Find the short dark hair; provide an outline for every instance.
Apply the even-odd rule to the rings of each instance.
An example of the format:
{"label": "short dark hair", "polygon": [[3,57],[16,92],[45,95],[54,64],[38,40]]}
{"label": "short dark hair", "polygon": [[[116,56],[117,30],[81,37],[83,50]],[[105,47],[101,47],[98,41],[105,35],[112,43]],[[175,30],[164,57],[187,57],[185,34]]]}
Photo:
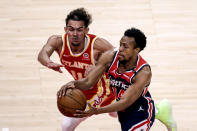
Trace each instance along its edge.
{"label": "short dark hair", "polygon": [[86,27],[90,26],[88,25],[91,24],[92,20],[92,18],[90,14],[83,8],[78,8],[72,11],[68,14],[66,19],[65,20],[67,26],[69,20],[84,21],[85,28]]}
{"label": "short dark hair", "polygon": [[135,48],[140,48],[140,51],[144,49],[146,46],[146,37],[144,33],[138,29],[137,29],[133,27],[131,29],[127,29],[124,34],[124,36],[130,37],[134,37],[135,41]]}

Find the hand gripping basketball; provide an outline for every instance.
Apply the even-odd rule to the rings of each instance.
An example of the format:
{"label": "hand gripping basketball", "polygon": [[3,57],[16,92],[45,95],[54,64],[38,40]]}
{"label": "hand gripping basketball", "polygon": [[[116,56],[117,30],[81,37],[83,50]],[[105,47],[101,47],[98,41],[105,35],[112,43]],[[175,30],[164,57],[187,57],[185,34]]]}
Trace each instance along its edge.
{"label": "hand gripping basketball", "polygon": [[60,98],[61,98],[61,97],[66,95],[66,92],[68,94],[72,94],[72,91],[68,89],[72,89],[75,88],[73,81],[72,81],[70,82],[69,82],[61,87],[59,91],[57,93],[57,97]]}
{"label": "hand gripping basketball", "polygon": [[86,98],[82,91],[78,90],[80,89],[72,88],[74,89],[70,89],[72,93],[67,93],[63,96],[62,97],[57,99],[57,106],[60,112],[64,115],[70,117],[76,117],[73,115],[77,112],[75,111],[78,110],[84,111],[86,107]]}

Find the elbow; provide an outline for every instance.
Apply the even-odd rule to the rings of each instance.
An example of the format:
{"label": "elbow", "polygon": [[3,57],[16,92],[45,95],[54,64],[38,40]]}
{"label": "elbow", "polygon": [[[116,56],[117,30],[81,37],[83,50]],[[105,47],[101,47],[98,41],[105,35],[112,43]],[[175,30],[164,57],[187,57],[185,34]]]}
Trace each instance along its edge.
{"label": "elbow", "polygon": [[120,110],[124,110],[130,106],[137,100],[139,96],[138,95],[134,95],[133,97],[126,98],[124,97],[120,99],[120,100],[122,104],[121,108],[123,108]]}
{"label": "elbow", "polygon": [[87,79],[89,78],[85,78],[85,85],[84,90],[88,90],[93,86],[89,80]]}
{"label": "elbow", "polygon": [[40,52],[37,57],[37,61],[43,65],[43,66],[47,66],[47,63],[43,56],[41,52]]}
{"label": "elbow", "polygon": [[38,54],[37,61],[40,62],[40,58]]}
{"label": "elbow", "polygon": [[40,62],[41,62],[41,54],[40,51],[37,57],[37,61]]}

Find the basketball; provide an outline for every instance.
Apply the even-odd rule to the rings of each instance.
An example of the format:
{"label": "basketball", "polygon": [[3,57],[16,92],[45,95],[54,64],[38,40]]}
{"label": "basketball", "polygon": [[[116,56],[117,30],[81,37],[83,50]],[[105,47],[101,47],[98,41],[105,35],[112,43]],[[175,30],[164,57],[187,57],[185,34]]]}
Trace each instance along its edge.
{"label": "basketball", "polygon": [[67,93],[64,97],[63,95],[62,97],[57,99],[57,106],[59,110],[64,116],[73,117],[74,117],[73,114],[75,114],[76,110],[85,110],[86,106],[86,98],[82,91],[78,89],[74,88],[73,90],[72,88],[72,92],[71,94]]}

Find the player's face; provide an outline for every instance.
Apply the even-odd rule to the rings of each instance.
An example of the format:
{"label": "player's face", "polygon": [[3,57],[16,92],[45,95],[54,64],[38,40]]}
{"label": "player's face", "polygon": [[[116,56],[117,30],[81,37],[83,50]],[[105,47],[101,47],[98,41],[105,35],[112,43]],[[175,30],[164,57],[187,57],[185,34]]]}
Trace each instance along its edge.
{"label": "player's face", "polygon": [[66,25],[65,30],[68,36],[69,43],[73,45],[74,46],[78,46],[84,42],[85,36],[88,32],[88,28],[86,28],[83,21],[81,21],[69,20],[67,26]]}
{"label": "player's face", "polygon": [[135,55],[138,54],[139,50],[139,48],[135,48],[135,39],[132,37],[123,36],[120,41],[119,54],[119,61],[122,62],[126,62],[132,59],[133,56],[137,56]]}

